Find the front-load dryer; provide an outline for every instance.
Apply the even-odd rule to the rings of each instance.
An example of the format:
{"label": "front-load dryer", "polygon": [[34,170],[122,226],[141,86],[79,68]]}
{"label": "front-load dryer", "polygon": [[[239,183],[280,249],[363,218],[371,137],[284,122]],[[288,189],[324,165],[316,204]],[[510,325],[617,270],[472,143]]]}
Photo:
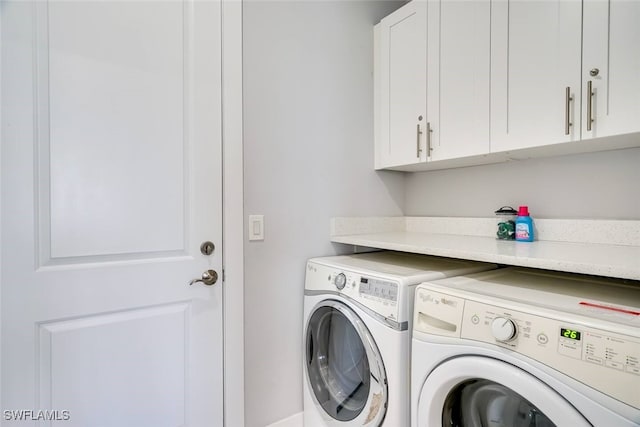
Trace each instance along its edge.
{"label": "front-load dryer", "polygon": [[377,252],[363,254],[310,259],[306,267],[303,329],[304,427],[347,426],[370,426],[409,427],[410,393],[409,383],[411,315],[415,285],[422,281],[487,270],[497,266],[489,264],[393,252]]}
{"label": "front-load dryer", "polygon": [[515,268],[510,268],[421,284],[416,288],[412,350],[412,426],[428,427],[445,426],[470,427],[483,426],[536,427],[628,427],[640,425],[640,282],[626,281]]}

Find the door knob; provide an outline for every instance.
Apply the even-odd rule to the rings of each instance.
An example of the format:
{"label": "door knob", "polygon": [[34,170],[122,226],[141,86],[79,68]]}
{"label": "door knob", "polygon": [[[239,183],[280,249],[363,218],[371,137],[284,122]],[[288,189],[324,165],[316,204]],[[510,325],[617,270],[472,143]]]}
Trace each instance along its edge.
{"label": "door knob", "polygon": [[218,279],[218,275],[216,271],[210,269],[205,271],[200,279],[194,279],[188,284],[191,285],[200,282],[208,286],[214,285],[217,281]]}

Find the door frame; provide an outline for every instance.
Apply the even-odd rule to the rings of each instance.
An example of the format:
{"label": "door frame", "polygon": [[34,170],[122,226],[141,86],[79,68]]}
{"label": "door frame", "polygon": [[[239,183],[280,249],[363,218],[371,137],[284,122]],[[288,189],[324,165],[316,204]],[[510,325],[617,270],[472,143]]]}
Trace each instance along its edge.
{"label": "door frame", "polygon": [[[244,278],[243,245],[244,241],[243,224],[243,193],[242,78],[242,0],[221,0],[222,16],[222,100],[224,107],[222,123],[223,223],[223,270],[222,274],[223,300],[223,423],[226,426],[244,426]],[[0,365],[2,360],[2,349],[0,343]],[[2,235],[0,231],[0,258]],[[0,84],[0,97],[2,97],[2,88]],[[0,123],[3,117],[0,109]],[[0,37],[0,50],[3,41]],[[3,184],[0,176],[0,189]],[[0,203],[0,221],[2,211]],[[0,82],[2,70],[0,66]],[[0,149],[0,164],[2,159]]]}
{"label": "door frame", "polygon": [[222,146],[223,188],[222,192],[223,226],[223,360],[223,424],[228,427],[235,426],[244,426],[244,243],[243,176],[242,57],[242,0],[222,0],[222,100],[223,106],[222,129]]}

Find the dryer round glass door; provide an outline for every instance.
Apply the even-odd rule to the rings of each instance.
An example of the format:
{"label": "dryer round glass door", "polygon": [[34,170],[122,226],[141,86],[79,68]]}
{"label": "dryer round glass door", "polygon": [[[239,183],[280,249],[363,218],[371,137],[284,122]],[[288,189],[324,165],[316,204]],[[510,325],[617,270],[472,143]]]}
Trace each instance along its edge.
{"label": "dryer round glass door", "polygon": [[518,427],[591,427],[590,423],[569,403],[560,394],[531,374],[511,364],[487,357],[477,356],[461,356],[442,363],[427,376],[420,390],[417,411],[417,426],[427,426],[444,425],[458,427],[503,426]]}
{"label": "dryer round glass door", "polygon": [[321,302],[314,308],[308,322],[306,332],[306,369],[308,380],[315,402],[327,416],[327,421],[339,423],[362,419],[375,427],[384,417],[387,393],[386,386],[386,377],[379,352],[371,335],[366,326],[353,310],[338,301],[329,300]]}

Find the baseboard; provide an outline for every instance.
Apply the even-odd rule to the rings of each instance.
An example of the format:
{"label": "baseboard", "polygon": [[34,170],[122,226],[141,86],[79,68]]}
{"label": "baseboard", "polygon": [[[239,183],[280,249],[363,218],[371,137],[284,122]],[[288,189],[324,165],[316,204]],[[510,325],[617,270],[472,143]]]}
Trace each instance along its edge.
{"label": "baseboard", "polygon": [[276,422],[265,427],[303,427],[304,421],[302,412],[301,412]]}

